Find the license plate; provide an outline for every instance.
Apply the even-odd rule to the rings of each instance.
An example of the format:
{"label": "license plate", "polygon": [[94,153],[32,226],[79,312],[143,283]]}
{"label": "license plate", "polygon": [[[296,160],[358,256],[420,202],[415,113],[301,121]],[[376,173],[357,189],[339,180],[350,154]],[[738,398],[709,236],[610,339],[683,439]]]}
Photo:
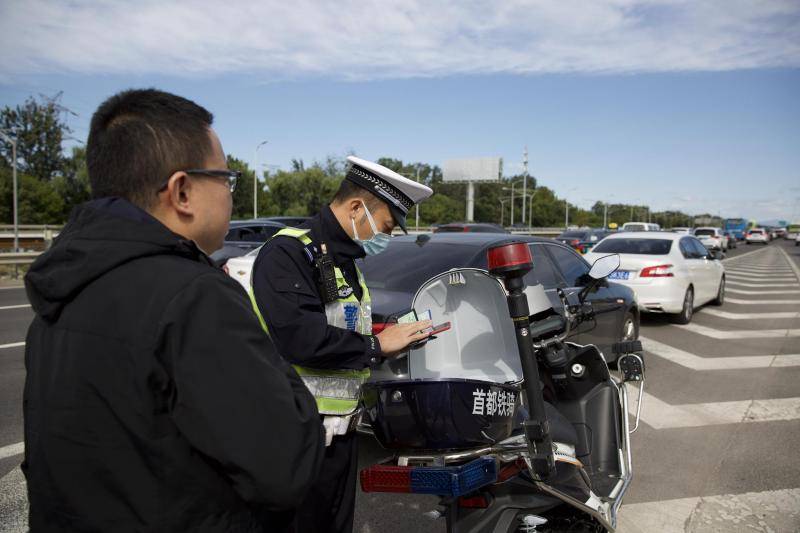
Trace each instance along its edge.
{"label": "license plate", "polygon": [[615,271],[608,276],[608,279],[613,280],[628,280],[630,272],[628,271]]}

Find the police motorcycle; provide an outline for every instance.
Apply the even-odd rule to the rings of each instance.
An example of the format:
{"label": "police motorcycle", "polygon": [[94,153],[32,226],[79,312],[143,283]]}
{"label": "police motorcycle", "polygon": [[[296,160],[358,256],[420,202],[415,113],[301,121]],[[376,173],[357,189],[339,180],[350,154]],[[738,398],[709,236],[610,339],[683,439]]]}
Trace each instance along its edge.
{"label": "police motorcycle", "polygon": [[[614,532],[622,499],[633,477],[630,436],[638,426],[644,383],[644,365],[639,341],[615,344],[620,376],[612,375],[602,353],[593,345],[580,345],[566,340],[571,330],[583,322],[595,320],[584,297],[619,266],[619,256],[601,257],[591,268],[587,285],[576,294],[560,293],[565,315],[557,314],[541,286],[525,287],[522,278],[533,266],[529,246],[513,242],[488,250],[489,271],[468,268],[450,270],[429,280],[417,291],[412,304],[417,313],[429,311],[434,324],[450,321],[451,329],[389,364],[394,366],[389,377],[363,385],[364,423],[392,456],[359,472],[362,491],[389,492],[439,495],[439,506],[426,515],[445,519],[448,533],[507,532]],[[637,406],[629,405],[628,387],[639,389]]]}

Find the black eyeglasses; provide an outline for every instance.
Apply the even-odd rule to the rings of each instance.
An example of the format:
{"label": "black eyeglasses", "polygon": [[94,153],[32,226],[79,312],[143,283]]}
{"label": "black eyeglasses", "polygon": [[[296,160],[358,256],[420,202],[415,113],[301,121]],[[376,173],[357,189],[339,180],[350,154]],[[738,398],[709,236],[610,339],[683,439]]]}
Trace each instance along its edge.
{"label": "black eyeglasses", "polygon": [[[219,178],[223,178],[228,180],[231,193],[235,191],[238,182],[242,174],[240,171],[230,170],[197,169],[196,169],[183,170],[187,174],[196,174]],[[168,185],[168,181],[163,184],[160,190],[164,190]]]}

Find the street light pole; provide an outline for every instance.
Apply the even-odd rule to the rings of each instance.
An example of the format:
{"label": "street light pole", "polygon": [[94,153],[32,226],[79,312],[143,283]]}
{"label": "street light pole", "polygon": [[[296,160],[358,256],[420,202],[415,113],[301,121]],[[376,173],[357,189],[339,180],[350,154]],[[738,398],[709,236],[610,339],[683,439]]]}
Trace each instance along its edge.
{"label": "street light pole", "polygon": [[[419,232],[419,203],[417,203],[415,207],[416,211],[415,215],[415,231]],[[417,165],[416,170],[416,180],[418,184],[420,181],[419,177],[420,171],[420,167],[421,166]]]}
{"label": "street light pole", "polygon": [[526,203],[527,189],[528,167],[528,155],[527,144],[524,151],[523,166],[524,164],[523,185],[522,210],[522,224],[525,225]]}
{"label": "street light pole", "polygon": [[567,230],[569,226],[568,222],[569,220],[569,204],[567,199],[565,197],[565,230]]}
{"label": "street light pole", "polygon": [[606,202],[604,202],[604,225],[603,229],[607,229],[608,227],[607,219],[608,209],[608,203]]}
{"label": "street light pole", "polygon": [[19,252],[19,235],[18,212],[18,193],[17,170],[17,144],[16,140],[9,136],[4,131],[0,130],[0,136],[7,142],[11,144],[12,148],[12,171],[13,193],[13,221],[14,241],[13,245],[15,254]]}
{"label": "street light pole", "polygon": [[255,147],[254,154],[254,187],[253,210],[253,219],[257,219],[257,211],[258,173],[258,151],[260,147],[268,143],[268,141],[264,140]]}

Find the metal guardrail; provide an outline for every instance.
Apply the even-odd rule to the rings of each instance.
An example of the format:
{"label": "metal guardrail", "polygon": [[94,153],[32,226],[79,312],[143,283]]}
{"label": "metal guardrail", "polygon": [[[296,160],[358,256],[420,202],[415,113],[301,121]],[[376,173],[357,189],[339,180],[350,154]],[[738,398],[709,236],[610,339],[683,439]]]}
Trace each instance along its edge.
{"label": "metal guardrail", "polygon": [[31,264],[43,252],[22,252],[18,253],[0,253],[0,265],[14,265]]}

